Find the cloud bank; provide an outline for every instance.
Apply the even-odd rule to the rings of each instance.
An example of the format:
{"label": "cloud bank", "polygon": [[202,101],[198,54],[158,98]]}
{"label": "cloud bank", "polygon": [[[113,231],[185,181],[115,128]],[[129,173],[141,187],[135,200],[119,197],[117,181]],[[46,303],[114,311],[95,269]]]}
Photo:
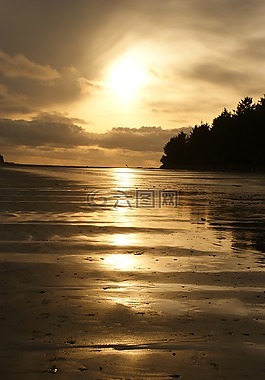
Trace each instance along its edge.
{"label": "cloud bank", "polygon": [[107,157],[111,158],[111,166],[115,161],[117,165],[122,165],[124,161],[129,162],[141,163],[143,167],[147,164],[153,166],[158,166],[159,159],[161,155],[164,144],[173,136],[177,134],[182,130],[189,132],[191,128],[175,129],[164,129],[160,127],[154,127],[143,126],[139,128],[117,127],[103,133],[88,132],[84,127],[77,124],[78,120],[73,119],[61,114],[53,114],[43,113],[30,120],[22,120],[0,119],[0,151],[6,156],[6,160],[13,161],[17,161],[18,153],[24,151],[19,162],[23,162],[23,156],[27,163],[33,163],[35,159],[42,157],[45,151],[46,158],[54,162],[53,158],[63,163],[84,165],[84,161],[93,164],[93,159],[99,156],[95,162],[102,162],[102,159]]}
{"label": "cloud bank", "polygon": [[83,127],[76,124],[74,120],[61,114],[51,114],[43,113],[29,121],[23,120],[0,119],[0,141],[2,145],[25,147],[55,147],[59,148],[96,147],[110,149],[118,149],[143,152],[143,151],[152,152],[161,152],[164,143],[173,135],[177,134],[181,130],[189,130],[189,128],[177,129],[164,129],[160,127],[154,127],[143,126],[139,128],[117,127],[103,133],[95,133],[89,132]]}

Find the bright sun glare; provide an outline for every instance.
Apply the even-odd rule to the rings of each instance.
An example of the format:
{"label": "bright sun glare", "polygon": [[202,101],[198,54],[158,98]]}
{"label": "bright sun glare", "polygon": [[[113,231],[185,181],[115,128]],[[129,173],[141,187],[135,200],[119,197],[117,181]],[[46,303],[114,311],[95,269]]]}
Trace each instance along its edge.
{"label": "bright sun glare", "polygon": [[125,100],[130,100],[134,98],[139,90],[147,83],[148,77],[148,73],[144,66],[136,56],[126,55],[121,58],[112,64],[109,69],[107,76],[107,86],[112,92],[116,94],[120,97]]}
{"label": "bright sun glare", "polygon": [[105,260],[105,263],[115,269],[122,270],[132,270],[134,265],[134,259],[131,255],[129,256],[125,254],[111,254],[113,255],[109,255]]}

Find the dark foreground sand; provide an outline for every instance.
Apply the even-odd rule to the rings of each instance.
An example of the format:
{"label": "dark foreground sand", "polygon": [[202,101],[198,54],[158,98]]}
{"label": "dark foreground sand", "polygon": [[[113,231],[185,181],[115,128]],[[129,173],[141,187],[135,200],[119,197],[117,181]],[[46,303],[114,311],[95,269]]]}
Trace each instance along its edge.
{"label": "dark foreground sand", "polygon": [[[123,226],[112,224],[102,226],[81,204],[87,190],[84,185],[52,177],[41,177],[27,171],[2,168],[0,172],[0,264],[1,301],[0,312],[1,343],[0,348],[0,378],[4,380],[47,379],[54,377],[58,379],[203,379],[264,379],[265,361],[265,277],[263,263],[253,252],[236,250],[232,255],[224,251],[214,252],[167,245],[168,237],[164,232],[159,244],[110,244],[106,236],[124,234]],[[141,232],[155,239],[158,232],[142,228]],[[68,216],[76,214],[75,222]]]}

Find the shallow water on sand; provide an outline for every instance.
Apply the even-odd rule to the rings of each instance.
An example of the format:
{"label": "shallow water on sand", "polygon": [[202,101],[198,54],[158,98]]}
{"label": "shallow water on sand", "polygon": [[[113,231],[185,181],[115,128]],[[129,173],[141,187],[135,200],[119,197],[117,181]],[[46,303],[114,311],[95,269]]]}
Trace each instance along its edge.
{"label": "shallow water on sand", "polygon": [[2,286],[0,315],[3,358],[1,362],[5,378],[20,379],[47,378],[56,365],[58,379],[166,379],[180,376],[184,379],[223,379],[248,378],[263,379],[265,320],[264,270],[265,256],[265,178],[258,174],[221,173],[132,169],[49,168],[41,167],[0,168],[0,278]]}
{"label": "shallow water on sand", "polygon": [[[57,241],[88,242],[95,245],[102,245],[138,247],[167,246],[226,253],[240,252],[244,254],[251,253],[262,265],[265,251],[265,176],[255,174],[219,173],[130,169],[100,169],[46,168],[27,168],[22,170],[50,178],[45,184],[41,184],[36,180],[34,186],[25,182],[6,186],[4,182],[1,187],[0,204],[0,220],[2,224],[23,224],[26,231],[25,224],[43,224],[42,233],[46,241]],[[34,242],[42,237],[30,234],[21,236],[18,231],[17,238]],[[47,225],[54,225],[50,236]],[[168,191],[171,198],[163,198]],[[79,226],[85,227],[83,233]]]}

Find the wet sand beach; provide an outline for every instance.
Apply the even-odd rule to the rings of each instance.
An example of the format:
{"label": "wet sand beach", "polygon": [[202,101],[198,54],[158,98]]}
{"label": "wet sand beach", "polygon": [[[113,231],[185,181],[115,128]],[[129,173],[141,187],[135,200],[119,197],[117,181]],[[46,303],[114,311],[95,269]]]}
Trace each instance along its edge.
{"label": "wet sand beach", "polygon": [[58,379],[217,379],[264,379],[265,364],[265,178],[258,174],[181,172],[137,169],[101,169],[22,167],[1,167],[0,173],[0,273],[1,379],[16,380],[48,379],[53,376]]}

